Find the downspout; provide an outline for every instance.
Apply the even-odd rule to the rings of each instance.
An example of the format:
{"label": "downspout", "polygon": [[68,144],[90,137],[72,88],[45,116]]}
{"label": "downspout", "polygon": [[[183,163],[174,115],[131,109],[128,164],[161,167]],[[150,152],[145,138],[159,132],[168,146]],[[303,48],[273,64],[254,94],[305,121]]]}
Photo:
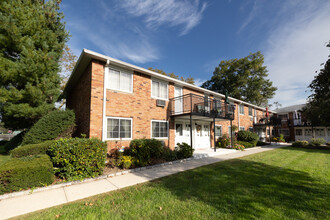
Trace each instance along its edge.
{"label": "downspout", "polygon": [[105,141],[106,137],[106,98],[106,84],[108,77],[109,68],[108,68],[110,64],[110,60],[107,60],[104,71],[104,76],[103,81],[104,79],[103,88],[103,99],[102,120],[102,141]]}

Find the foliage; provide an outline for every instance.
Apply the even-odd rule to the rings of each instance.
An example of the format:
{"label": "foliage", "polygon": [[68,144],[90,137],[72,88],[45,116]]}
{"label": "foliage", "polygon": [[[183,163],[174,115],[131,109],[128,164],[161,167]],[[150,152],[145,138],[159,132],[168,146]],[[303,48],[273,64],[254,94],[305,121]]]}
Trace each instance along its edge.
{"label": "foliage", "polygon": [[177,143],[177,146],[175,147],[175,151],[178,159],[189,158],[193,156],[194,149],[189,144],[182,142],[184,143]]}
{"label": "foliage", "polygon": [[217,145],[217,146],[221,148],[225,148],[230,144],[230,140],[228,136],[226,134],[224,135],[223,136],[218,138]]}
{"label": "foliage", "polygon": [[8,161],[0,166],[0,194],[8,192],[16,191],[29,188],[42,186],[52,184],[54,180],[53,167],[51,161],[47,155],[36,155],[34,156],[18,158],[14,158]]}
{"label": "foliage", "polygon": [[167,147],[165,147],[163,148],[162,159],[164,159],[166,161],[173,161],[177,159],[177,157],[176,152]]}
{"label": "foliage", "polygon": [[243,141],[237,141],[236,143],[245,147],[246,148],[256,147],[252,144],[254,143]]}
{"label": "foliage", "polygon": [[292,147],[304,147],[308,146],[309,143],[307,142],[309,141],[303,140],[299,141],[294,141],[296,142],[292,143]]}
{"label": "foliage", "polygon": [[232,132],[236,132],[238,130],[238,126],[234,125],[231,127]]}
{"label": "foliage", "polygon": [[243,145],[236,143],[233,145],[233,149],[244,151],[245,147]]}
{"label": "foliage", "polygon": [[329,146],[330,146],[330,142],[327,142],[326,145]]}
{"label": "foliage", "polygon": [[314,147],[317,147],[326,143],[325,139],[321,138],[312,138],[309,142],[310,145]]}
{"label": "foliage", "polygon": [[21,132],[15,136],[9,141],[4,145],[5,150],[7,153],[11,150],[16,148],[22,144],[20,143],[22,143],[25,132],[23,132],[25,131]]}
{"label": "foliage", "polygon": [[266,106],[268,103],[268,99],[273,97],[277,88],[272,86],[272,82],[268,79],[267,80],[268,75],[266,67],[267,66],[263,66],[264,62],[264,58],[260,51],[252,53],[246,57],[239,59],[226,60],[221,61],[219,65],[214,69],[213,75],[211,79],[203,83],[202,87],[207,89],[225,94],[227,90],[232,97],[255,104],[259,106]]}
{"label": "foliage", "polygon": [[129,169],[132,165],[134,162],[134,158],[130,156],[123,156],[121,157],[120,166],[125,169]]}
{"label": "foliage", "polygon": [[284,135],[282,134],[280,134],[279,138],[278,136],[278,141],[281,142],[285,142]]}
{"label": "foliage", "polygon": [[153,159],[158,159],[162,157],[163,147],[162,142],[158,140],[154,139],[135,139],[130,142],[130,145],[128,149],[124,151],[124,154],[132,157],[136,159],[135,163],[136,163],[137,166],[146,166],[151,164]]}
{"label": "foliage", "polygon": [[[319,74],[315,76],[313,80],[308,87],[311,89],[311,94],[308,101],[307,105],[304,109],[307,119],[311,121],[312,125],[325,126],[330,126],[330,113],[329,115],[330,107],[330,57],[326,62],[323,69],[320,70]],[[330,48],[330,42],[326,46]]]}
{"label": "foliage", "polygon": [[257,142],[258,142],[259,138],[258,134],[255,133],[250,131],[239,131],[237,134],[237,140],[240,141],[250,142],[253,146],[256,146]]}
{"label": "foliage", "polygon": [[65,43],[68,39],[68,34],[62,21],[63,17],[59,7],[60,1],[54,0],[44,1],[24,0],[2,0],[0,3],[0,18],[1,22],[0,31],[0,104],[0,114],[4,123],[6,128],[17,130],[31,127],[35,122],[48,112],[53,109],[60,92],[59,60]]}
{"label": "foliage", "polygon": [[172,78],[180,80],[194,85],[195,84],[195,80],[194,78],[190,76],[186,78],[182,77],[182,76],[180,77],[172,72],[173,73],[167,73],[160,69],[154,69],[151,67],[149,67],[148,70],[150,70],[166,76],[168,76]]}
{"label": "foliage", "polygon": [[10,153],[13,158],[18,158],[23,157],[36,155],[41,154],[46,154],[47,150],[48,150],[49,146],[53,144],[53,141],[46,141],[41,143],[35,144],[31,144],[22,146],[12,150]]}
{"label": "foliage", "polygon": [[72,138],[64,139],[60,139],[55,141],[48,149],[47,153],[51,158],[55,170],[55,174],[61,178],[68,180],[75,180],[84,178],[89,177],[94,177],[102,174],[106,159],[107,145],[103,142],[95,138],[88,139],[82,138]]}
{"label": "foliage", "polygon": [[75,113],[71,110],[54,110],[41,118],[27,133],[23,139],[22,145],[31,144],[35,144],[43,142],[47,140],[52,140],[59,137],[66,138],[71,137],[75,123]]}

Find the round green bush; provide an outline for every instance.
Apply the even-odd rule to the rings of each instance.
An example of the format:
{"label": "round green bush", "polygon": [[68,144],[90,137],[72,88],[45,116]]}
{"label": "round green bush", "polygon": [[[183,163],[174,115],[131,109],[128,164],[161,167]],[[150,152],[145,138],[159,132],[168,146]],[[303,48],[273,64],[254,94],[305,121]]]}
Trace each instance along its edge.
{"label": "round green bush", "polygon": [[249,142],[253,144],[253,146],[256,146],[257,142],[258,142],[259,138],[258,134],[254,133],[255,132],[245,131],[239,131],[237,134],[237,139],[238,141],[242,141]]}
{"label": "round green bush", "polygon": [[106,143],[98,139],[94,138],[89,139],[83,138],[72,138],[64,139],[60,138],[62,139],[57,140],[48,148],[47,153],[50,157],[53,164],[55,170],[55,174],[61,178],[71,181],[72,180],[77,180],[89,177],[94,177],[102,174],[106,159],[107,147]]}
{"label": "round green bush", "polygon": [[31,144],[35,144],[43,142],[47,140],[53,140],[58,137],[67,138],[71,137],[75,123],[75,113],[71,110],[56,110],[49,113],[40,119],[26,134],[23,139],[22,145]]}
{"label": "round green bush", "polygon": [[175,150],[178,160],[179,159],[189,158],[193,156],[194,149],[188,144],[183,142],[184,143],[177,143],[177,147],[176,145]]}

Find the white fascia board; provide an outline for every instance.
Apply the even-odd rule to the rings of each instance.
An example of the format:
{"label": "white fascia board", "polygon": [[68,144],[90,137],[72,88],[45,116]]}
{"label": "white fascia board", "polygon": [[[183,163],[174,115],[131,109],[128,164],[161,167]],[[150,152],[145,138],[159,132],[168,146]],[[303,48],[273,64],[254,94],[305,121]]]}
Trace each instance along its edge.
{"label": "white fascia board", "polygon": [[[211,94],[217,97],[224,98],[225,98],[225,95],[206,89],[202,88],[198,86],[175,79],[155,72],[150,70],[127,63],[123,61],[118,60],[111,57],[107,56],[101,54],[87,49],[83,49],[83,53],[87,54],[96,59],[102,60],[106,62],[108,61],[109,59],[111,63],[126,67],[126,68],[130,68],[131,70],[141,72],[154,77],[157,78],[162,79],[166,81],[173,82],[174,84],[183,86],[197,90],[206,93]],[[250,103],[230,97],[228,97],[229,100],[243,104],[257,108],[261,110],[265,111],[266,109],[262,107],[254,105]],[[271,113],[276,113],[275,111],[269,110],[267,110]]]}

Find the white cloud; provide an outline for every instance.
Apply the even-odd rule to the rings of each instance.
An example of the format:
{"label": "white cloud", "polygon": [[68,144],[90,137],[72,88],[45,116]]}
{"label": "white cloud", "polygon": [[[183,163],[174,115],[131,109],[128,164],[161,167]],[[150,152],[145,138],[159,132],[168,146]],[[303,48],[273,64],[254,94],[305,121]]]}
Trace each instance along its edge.
{"label": "white cloud", "polygon": [[204,79],[196,78],[195,80],[195,84],[196,86],[200,86],[207,80]]}
{"label": "white cloud", "polygon": [[296,4],[288,3],[283,5],[283,10],[273,19],[280,19],[286,13],[291,13],[291,20],[286,20],[280,23],[275,29],[270,32],[266,46],[265,55],[265,63],[269,72],[269,77],[278,88],[275,96],[271,101],[278,101],[284,106],[304,103],[309,94],[305,92],[308,86],[316,74],[315,71],[320,69],[320,63],[325,62],[330,51],[325,47],[325,43],[329,41],[330,31],[329,25],[330,21],[330,2],[320,2],[308,1],[306,2],[296,2]]}
{"label": "white cloud", "polygon": [[[250,11],[248,16],[246,20],[243,23],[239,29],[238,32],[240,32],[246,28],[253,20],[257,15],[257,9],[258,9],[257,5],[257,1],[255,0],[253,3],[253,5],[251,11]],[[242,8],[241,10],[243,10]]]}
{"label": "white cloud", "polygon": [[185,35],[193,28],[200,23],[203,13],[207,6],[206,2],[200,4],[198,0],[192,1],[183,0],[179,1],[171,0],[137,0],[133,1],[129,0],[117,0],[117,6],[123,9],[132,16],[137,17],[142,17],[147,27],[156,29],[163,25],[167,25],[172,27],[177,26],[182,26],[182,29],[180,35]]}

